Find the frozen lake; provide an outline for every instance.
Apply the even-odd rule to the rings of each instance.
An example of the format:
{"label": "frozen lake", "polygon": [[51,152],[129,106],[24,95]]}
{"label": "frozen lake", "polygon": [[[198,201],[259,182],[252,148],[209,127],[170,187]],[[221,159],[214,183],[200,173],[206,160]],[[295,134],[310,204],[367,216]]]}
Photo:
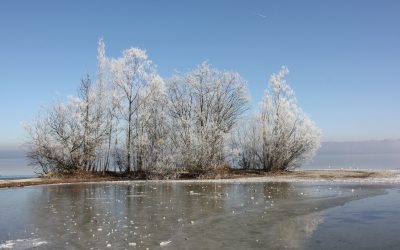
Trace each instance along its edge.
{"label": "frozen lake", "polygon": [[261,183],[178,183],[174,182],[150,183],[129,183],[57,185],[6,189],[0,189],[0,248],[27,249],[34,247],[40,249],[216,249],[395,249],[400,243],[398,233],[400,229],[400,186],[348,184]]}
{"label": "frozen lake", "polygon": [[18,179],[36,176],[32,167],[28,165],[28,160],[22,157],[17,157],[15,158],[0,158],[0,180],[5,179]]}
{"label": "frozen lake", "polygon": [[305,165],[302,169],[377,169],[396,170],[400,169],[400,153],[381,153],[379,154],[317,154],[311,163]]}

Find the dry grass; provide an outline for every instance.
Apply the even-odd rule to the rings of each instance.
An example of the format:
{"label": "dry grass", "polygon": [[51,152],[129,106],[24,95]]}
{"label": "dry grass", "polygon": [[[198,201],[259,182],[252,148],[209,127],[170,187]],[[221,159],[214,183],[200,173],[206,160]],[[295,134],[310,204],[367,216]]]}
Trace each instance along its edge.
{"label": "dry grass", "polygon": [[321,179],[354,179],[377,178],[388,178],[393,177],[393,173],[388,171],[376,170],[304,170],[300,171],[293,171],[284,173],[283,175],[297,178],[301,178],[314,179],[312,178]]}
{"label": "dry grass", "polygon": [[275,173],[268,173],[258,170],[237,170],[222,166],[213,170],[205,172],[193,171],[181,171],[157,172],[142,172],[130,175],[120,174],[111,172],[101,173],[92,173],[82,172],[72,175],[56,175],[54,174],[43,177],[31,179],[11,180],[0,181],[0,188],[13,187],[17,187],[52,184],[63,184],[93,182],[113,181],[134,180],[190,180],[199,179],[204,180],[231,179],[246,178],[250,179],[256,177],[267,177],[269,181],[274,179],[281,180],[289,179],[302,180],[364,180],[377,178],[382,179],[388,179],[396,177],[400,177],[400,173],[398,172],[379,170],[313,170],[287,171]]}

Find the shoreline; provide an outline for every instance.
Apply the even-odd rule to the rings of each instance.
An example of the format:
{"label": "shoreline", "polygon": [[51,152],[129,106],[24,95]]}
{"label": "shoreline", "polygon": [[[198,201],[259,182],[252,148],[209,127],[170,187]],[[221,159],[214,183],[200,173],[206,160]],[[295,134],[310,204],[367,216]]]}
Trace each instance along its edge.
{"label": "shoreline", "polygon": [[312,170],[298,170],[272,174],[266,173],[262,175],[250,175],[242,174],[231,176],[227,178],[183,179],[157,180],[146,180],[121,178],[108,176],[109,177],[73,178],[39,178],[8,180],[0,180],[0,188],[9,188],[43,185],[81,184],[112,183],[141,183],[148,182],[161,183],[165,182],[178,183],[226,183],[271,182],[283,182],[336,183],[349,183],[372,184],[400,184],[400,170],[376,170],[366,169],[350,170],[314,169]]}

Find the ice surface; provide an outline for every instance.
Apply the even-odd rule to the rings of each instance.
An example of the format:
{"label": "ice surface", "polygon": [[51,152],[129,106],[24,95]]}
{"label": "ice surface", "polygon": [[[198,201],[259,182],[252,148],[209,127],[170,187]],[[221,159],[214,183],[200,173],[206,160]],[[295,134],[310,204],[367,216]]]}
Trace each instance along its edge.
{"label": "ice surface", "polygon": [[39,238],[34,239],[28,238],[30,239],[23,239],[9,240],[2,244],[0,244],[0,249],[9,249],[22,250],[34,248],[34,247],[38,247],[42,245],[47,244],[47,242]]}

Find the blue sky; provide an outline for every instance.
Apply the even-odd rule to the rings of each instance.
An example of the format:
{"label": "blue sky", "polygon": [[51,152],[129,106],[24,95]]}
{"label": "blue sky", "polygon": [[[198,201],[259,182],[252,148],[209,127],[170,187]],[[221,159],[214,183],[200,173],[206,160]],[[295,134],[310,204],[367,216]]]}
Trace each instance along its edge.
{"label": "blue sky", "polygon": [[238,71],[247,81],[254,106],[259,102],[271,73],[278,71],[281,65],[286,64],[290,70],[288,81],[295,91],[300,105],[316,122],[323,132],[323,139],[339,141],[386,139],[399,139],[400,133],[400,1],[294,1],[283,0],[269,1],[215,1],[165,1],[13,1],[0,1],[0,148],[22,144],[25,134],[19,123],[32,119],[41,106],[50,104],[53,100],[75,93],[81,77],[95,72],[97,40],[104,37],[108,56],[118,56],[122,50],[133,46],[145,49],[163,77],[170,77],[176,70],[185,71],[206,60],[217,68]]}

